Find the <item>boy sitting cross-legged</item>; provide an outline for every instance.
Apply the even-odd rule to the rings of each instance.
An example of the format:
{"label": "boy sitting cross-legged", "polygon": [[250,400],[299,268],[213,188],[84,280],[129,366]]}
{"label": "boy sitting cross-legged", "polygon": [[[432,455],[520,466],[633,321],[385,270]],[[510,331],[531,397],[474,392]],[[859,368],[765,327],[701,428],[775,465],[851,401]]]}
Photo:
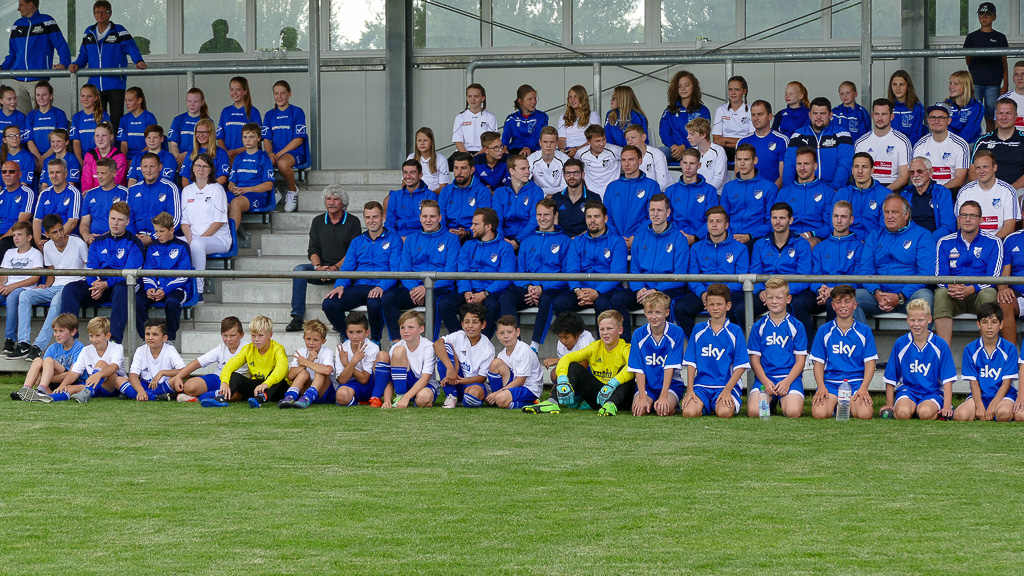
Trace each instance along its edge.
{"label": "boy sitting cross-legged", "polygon": [[378,353],[374,383],[375,387],[374,396],[382,399],[382,408],[396,408],[403,409],[410,406],[425,407],[432,406],[437,397],[438,383],[435,376],[436,358],[432,343],[423,336],[425,329],[425,321],[421,313],[412,310],[404,312],[399,319],[399,332],[401,340],[393,344],[388,352]]}
{"label": "boy sitting cross-legged", "polygon": [[846,381],[851,388],[850,417],[869,420],[873,414],[873,401],[867,389],[873,376],[878,355],[872,332],[866,325],[854,319],[853,314],[857,306],[856,291],[851,285],[837,285],[831,292],[832,304],[837,318],[818,329],[814,339],[809,358],[814,364],[813,371],[817,388],[812,403],[812,416],[816,419],[830,418],[835,414],[840,386]]}
{"label": "boy sitting cross-legged", "polygon": [[683,364],[687,366],[687,381],[691,383],[681,404],[683,417],[698,417],[705,414],[715,413],[718,417],[729,418],[739,413],[741,406],[741,397],[738,384],[749,365],[749,357],[742,329],[728,321],[727,316],[731,306],[731,292],[725,284],[712,284],[706,291],[706,308],[711,318],[705,323],[695,326],[683,358]]}
{"label": "boy sitting cross-legged", "polygon": [[370,327],[366,315],[361,312],[350,312],[346,318],[346,334],[348,339],[337,347],[335,374],[338,386],[334,401],[340,406],[352,406],[369,401],[374,387],[374,368],[375,360],[380,350],[377,344],[368,339]]}
{"label": "boy sitting cross-legged", "polygon": [[683,363],[683,352],[685,337],[681,327],[667,322],[671,300],[667,294],[659,291],[651,291],[643,298],[643,309],[649,324],[637,328],[632,337],[628,365],[629,371],[635,374],[637,389],[632,408],[633,416],[641,416],[653,412],[660,416],[674,415],[685,392],[685,384],[680,373]]}
{"label": "boy sitting cross-legged", "polygon": [[489,405],[517,410],[538,401],[543,390],[543,370],[537,355],[528,344],[520,340],[520,330],[516,316],[506,315],[498,319],[496,334],[503,348],[490,364],[487,374],[487,394],[484,401]]}
{"label": "boy sitting cross-legged", "polygon": [[141,401],[169,401],[173,389],[168,381],[175,376],[185,367],[185,363],[173,345],[169,342],[165,323],[159,319],[148,319],[144,326],[145,345],[138,347],[135,351],[128,376],[129,382],[120,385],[121,392],[130,399]]}
{"label": "boy sitting cross-legged", "polygon": [[[177,401],[182,402],[199,401],[205,406],[212,403],[224,404],[215,398],[220,388],[220,375],[226,363],[238,353],[241,347],[241,341],[244,336],[243,325],[236,316],[228,316],[221,321],[221,344],[189,363],[171,379],[171,385],[178,394]],[[194,377],[189,377],[196,371],[216,363],[216,372]],[[243,364],[237,371],[244,376],[248,376],[248,366]]]}
{"label": "boy sitting cross-legged", "polygon": [[761,398],[760,394],[767,394],[770,402],[780,402],[783,413],[788,417],[795,418],[801,416],[804,404],[804,395],[802,375],[807,355],[808,344],[804,326],[786,311],[791,298],[788,283],[784,278],[774,277],[765,282],[765,303],[769,313],[757,321],[751,331],[748,343],[750,364],[756,378],[748,394],[748,417],[758,417]]}
{"label": "boy sitting cross-legged", "polygon": [[[93,396],[108,397],[115,397],[120,387],[128,381],[124,371],[124,358],[122,345],[111,341],[110,322],[107,317],[97,317],[89,321],[87,328],[90,345],[85,346],[59,386],[51,396],[54,401],[63,401],[72,398],[79,403],[87,403]],[[88,376],[83,383],[80,378],[87,373]]]}
{"label": "boy sitting cross-legged", "polygon": [[909,333],[898,338],[894,344],[885,370],[884,379],[886,386],[886,405],[883,409],[892,408],[896,419],[909,420],[916,414],[920,420],[935,420],[940,414],[947,419],[953,416],[952,401],[952,383],[958,379],[950,347],[946,342],[927,329],[932,320],[929,303],[922,299],[917,299],[907,303],[906,310]]}
{"label": "boy sitting cross-legged", "polygon": [[[239,353],[226,363],[220,373],[221,384],[216,404],[204,403],[203,406],[226,406],[226,402],[248,400],[249,407],[258,408],[268,401],[277,402],[283,397],[287,387],[285,380],[288,370],[288,360],[284,347],[273,339],[273,321],[268,317],[260,315],[253,318],[249,325],[251,343],[242,347]],[[248,366],[249,376],[235,372],[244,365]]]}
{"label": "boy sitting cross-legged", "polygon": [[1003,309],[996,303],[985,303],[978,306],[977,321],[981,337],[964,347],[962,362],[962,377],[971,384],[971,395],[954,411],[954,419],[959,421],[982,420],[1011,421],[1024,421],[1024,410],[1020,410],[1021,403],[1019,393],[1011,384],[1019,376],[1018,351],[1014,345],[1000,336],[1003,319]]}
{"label": "boy sitting cross-legged", "polygon": [[335,364],[334,350],[324,346],[328,328],[321,320],[314,319],[305,322],[303,326],[303,337],[306,347],[295,351],[292,358],[287,378],[291,384],[284,397],[278,404],[279,408],[293,408],[306,409],[314,403],[326,403],[334,400],[328,392],[335,392],[333,385],[333,375]]}
{"label": "boy sitting cross-legged", "polygon": [[438,339],[433,346],[437,358],[438,375],[446,395],[442,408],[455,408],[461,395],[464,407],[481,407],[486,396],[484,388],[487,370],[495,355],[494,348],[490,341],[482,336],[486,323],[487,308],[482,304],[472,303],[463,305],[459,310],[462,329]]}
{"label": "boy sitting cross-legged", "polygon": [[42,357],[34,359],[27,375],[23,388],[11,393],[11,399],[33,402],[52,402],[50,384],[59,384],[64,380],[65,374],[73,365],[84,347],[82,343],[76,340],[79,322],[77,317],[72,314],[59,314],[51,325],[56,342],[47,349]]}

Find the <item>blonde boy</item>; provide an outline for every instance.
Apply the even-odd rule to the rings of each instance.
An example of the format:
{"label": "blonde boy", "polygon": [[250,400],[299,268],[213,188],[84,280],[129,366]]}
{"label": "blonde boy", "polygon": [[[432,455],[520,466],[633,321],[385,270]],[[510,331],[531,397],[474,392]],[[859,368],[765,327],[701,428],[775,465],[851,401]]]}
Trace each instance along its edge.
{"label": "blonde boy", "polygon": [[927,329],[932,320],[930,305],[924,299],[915,299],[907,304],[906,310],[909,333],[898,338],[894,344],[885,369],[884,379],[886,386],[886,405],[882,410],[892,408],[896,419],[907,420],[916,415],[922,420],[933,420],[940,416],[944,419],[953,417],[952,400],[952,383],[958,378],[950,346],[943,340]]}
{"label": "blonde boy", "polygon": [[804,404],[804,394],[802,376],[806,361],[808,342],[803,324],[795,320],[787,311],[791,298],[788,281],[775,276],[765,283],[764,297],[769,313],[758,320],[752,328],[748,342],[750,365],[755,377],[755,381],[748,393],[748,416],[758,417],[761,395],[767,394],[769,403],[778,402],[787,417],[795,418],[801,416]]}
{"label": "blonde boy", "polygon": [[[124,369],[124,357],[122,345],[111,341],[110,322],[107,317],[97,317],[89,321],[87,328],[90,345],[85,346],[57,389],[51,396],[55,402],[72,398],[79,403],[87,403],[93,396],[114,397],[121,386],[128,382]],[[88,373],[84,383],[80,378]]]}
{"label": "blonde boy", "polygon": [[683,352],[685,337],[681,327],[667,322],[670,309],[670,297],[661,291],[653,291],[644,296],[643,307],[648,323],[636,329],[632,337],[628,365],[628,370],[636,375],[637,392],[634,397],[632,411],[634,416],[641,416],[653,412],[660,416],[674,415],[685,392],[685,384],[680,373],[683,365]]}
{"label": "blonde boy", "polygon": [[323,403],[332,400],[326,392],[333,391],[333,375],[335,364],[335,355],[333,349],[324,346],[328,330],[325,324],[319,320],[313,319],[303,323],[303,336],[305,348],[296,350],[292,358],[288,375],[288,380],[291,384],[284,397],[278,404],[279,409],[291,408],[306,409],[314,403]]}
{"label": "blonde boy", "polygon": [[[435,376],[436,358],[431,342],[423,336],[425,329],[425,320],[419,312],[410,310],[403,313],[399,320],[400,341],[393,344],[388,352],[381,351],[377,357],[375,380],[375,396],[383,384],[381,408],[396,408],[403,409],[409,406],[428,407],[433,405],[438,393],[438,382]],[[410,386],[410,377],[414,379]]]}
{"label": "blonde boy", "polygon": [[[244,336],[244,329],[240,320],[234,315],[221,320],[221,333],[222,343],[188,364],[171,379],[171,385],[178,394],[177,402],[199,401],[204,407],[225,404],[216,399],[216,394],[220,389],[220,375],[226,363],[238,353],[241,347],[241,341]],[[195,377],[190,377],[194,372],[216,363],[216,372]],[[244,376],[248,376],[248,365],[244,365],[237,370]]]}
{"label": "blonde boy", "polygon": [[[285,380],[288,370],[288,359],[284,347],[273,339],[273,323],[270,318],[261,315],[254,318],[249,325],[251,343],[242,347],[241,351],[224,365],[220,375],[221,386],[218,394],[222,401],[239,401],[247,398],[250,407],[258,408],[268,401],[278,402],[283,397],[287,387]],[[244,365],[248,365],[249,375],[245,376],[235,372]]]}

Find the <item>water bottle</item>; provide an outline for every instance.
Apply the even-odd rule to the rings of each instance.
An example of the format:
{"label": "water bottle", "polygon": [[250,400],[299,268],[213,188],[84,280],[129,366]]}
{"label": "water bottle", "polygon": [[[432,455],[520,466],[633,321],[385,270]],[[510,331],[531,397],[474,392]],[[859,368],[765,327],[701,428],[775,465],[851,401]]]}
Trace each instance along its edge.
{"label": "water bottle", "polygon": [[850,413],[851,392],[851,388],[847,380],[844,380],[838,391],[838,403],[836,411],[836,421],[848,421]]}
{"label": "water bottle", "polygon": [[769,397],[762,389],[759,394],[760,401],[759,404],[759,418],[762,420],[769,420],[771,416],[770,411]]}

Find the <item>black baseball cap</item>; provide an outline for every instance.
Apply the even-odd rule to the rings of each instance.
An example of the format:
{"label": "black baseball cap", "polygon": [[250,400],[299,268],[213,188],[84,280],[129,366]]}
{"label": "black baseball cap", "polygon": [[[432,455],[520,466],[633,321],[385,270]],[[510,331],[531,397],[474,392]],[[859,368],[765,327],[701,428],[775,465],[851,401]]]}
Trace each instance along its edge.
{"label": "black baseball cap", "polygon": [[934,111],[939,111],[944,112],[947,116],[951,116],[949,106],[941,102],[939,102],[926,108],[926,115]]}
{"label": "black baseball cap", "polygon": [[996,6],[991,2],[983,2],[979,5],[977,13],[980,14],[987,14],[996,15]]}

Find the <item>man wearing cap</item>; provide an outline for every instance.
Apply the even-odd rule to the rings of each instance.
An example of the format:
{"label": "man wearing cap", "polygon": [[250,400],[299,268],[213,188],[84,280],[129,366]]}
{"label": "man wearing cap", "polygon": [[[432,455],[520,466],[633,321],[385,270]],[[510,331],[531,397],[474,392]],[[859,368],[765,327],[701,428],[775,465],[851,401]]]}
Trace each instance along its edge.
{"label": "man wearing cap", "polygon": [[[1001,56],[966,56],[965,59],[970,73],[973,79],[975,96],[984,103],[985,111],[986,131],[991,132],[994,128],[994,118],[996,101],[1000,94],[1007,92],[1008,85],[1007,62],[1006,55]],[[977,12],[980,28],[968,34],[963,44],[963,48],[1005,48],[1009,45],[1006,36],[992,28],[992,24],[997,18],[995,5],[991,2],[981,2]]]}
{"label": "man wearing cap", "polygon": [[970,154],[967,142],[958,136],[949,132],[948,127],[951,121],[949,109],[939,103],[926,108],[926,120],[930,133],[918,140],[914,147],[913,156],[927,158],[932,166],[931,179],[952,190],[957,190],[965,183]]}

